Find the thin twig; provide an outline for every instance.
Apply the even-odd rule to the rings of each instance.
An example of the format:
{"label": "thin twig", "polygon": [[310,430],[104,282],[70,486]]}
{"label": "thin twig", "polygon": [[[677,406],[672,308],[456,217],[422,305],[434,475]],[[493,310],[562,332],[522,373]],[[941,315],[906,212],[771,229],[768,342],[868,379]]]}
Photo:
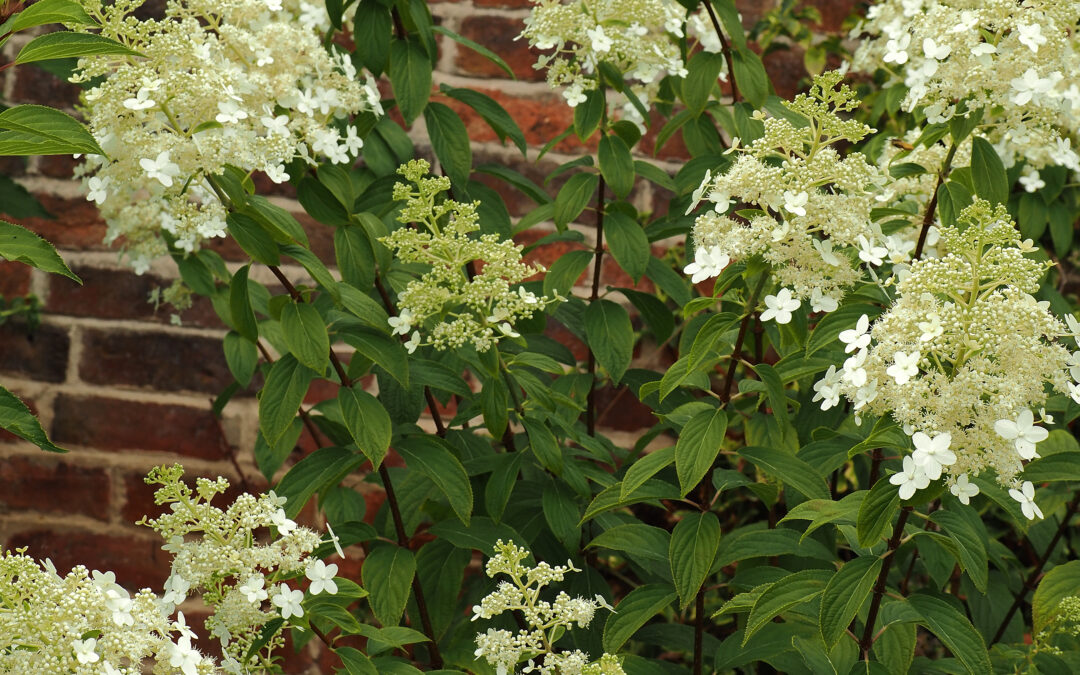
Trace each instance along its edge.
{"label": "thin twig", "polygon": [[729,401],[731,397],[731,390],[734,382],[735,372],[740,359],[743,345],[748,328],[756,313],[755,309],[758,298],[768,278],[768,274],[762,274],[745,307],[746,312],[741,323],[729,364],[721,390],[721,400],[725,402]]}
{"label": "thin twig", "polygon": [[[599,296],[599,287],[601,279],[603,250],[603,231],[605,207],[604,197],[605,183],[602,174],[599,178],[597,194],[597,203],[596,240],[594,252],[594,266],[590,302],[595,302]],[[588,371],[590,378],[590,386],[587,398],[586,425],[589,436],[595,436],[596,419],[595,380],[596,361],[594,351],[590,345],[588,352]]]}
{"label": "thin twig", "polygon": [[729,44],[723,33],[720,23],[711,4],[711,0],[705,0],[704,4],[712,22],[721,44],[722,52],[726,60],[728,68],[728,74],[730,82],[732,94],[732,103],[740,102],[740,95],[734,74],[733,59],[732,52]]}
{"label": "thin twig", "polygon": [[925,213],[916,247],[913,253],[912,261],[918,260],[921,256],[930,228],[934,221],[934,214],[936,209],[938,198],[938,193],[950,169],[957,147],[956,143],[952,143],[937,177],[935,188]]}

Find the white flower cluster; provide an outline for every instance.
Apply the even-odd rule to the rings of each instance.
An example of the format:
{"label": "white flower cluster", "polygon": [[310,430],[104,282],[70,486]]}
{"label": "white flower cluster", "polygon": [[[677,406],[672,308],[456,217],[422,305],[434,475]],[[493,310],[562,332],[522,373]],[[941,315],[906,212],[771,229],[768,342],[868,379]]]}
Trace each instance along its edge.
{"label": "white flower cluster", "polygon": [[[388,319],[395,335],[411,335],[405,346],[411,354],[419,346],[431,344],[438,349],[456,348],[470,342],[479,352],[487,351],[504,337],[520,337],[512,326],[517,320],[530,317],[559,298],[539,297],[522,287],[511,288],[531,276],[545,271],[541,266],[523,263],[521,248],[511,240],[500,241],[495,234],[469,235],[479,230],[477,203],[462,203],[441,197],[451,187],[449,178],[428,176],[430,165],[426,160],[412,160],[397,171],[413,185],[397,183],[393,192],[393,199],[406,202],[398,218],[399,222],[416,225],[399,228],[380,241],[396,251],[400,261],[430,266],[420,279],[411,281],[399,295],[399,315]],[[482,263],[471,277],[465,268],[470,263]]]}
{"label": "white flower cluster", "polygon": [[[664,75],[684,77],[686,72],[677,39],[682,37],[686,10],[677,3],[669,0],[573,0],[565,4],[561,0],[536,0],[520,37],[527,38],[531,46],[541,50],[555,49],[552,53],[542,55],[536,65],[537,69],[547,68],[547,80],[551,87],[565,87],[563,95],[571,108],[585,101],[585,92],[597,88],[597,64],[602,61],[614,65],[623,76],[634,95],[645,105],[655,99]],[[609,107],[621,107],[621,117],[642,126],[645,121],[639,110],[623,95],[609,97]]]}
{"label": "white flower cluster", "polygon": [[993,117],[982,120],[1008,168],[1019,158],[1038,168],[1054,163],[1080,171],[1080,159],[1069,140],[1080,128],[1080,87],[1074,75],[1080,67],[1080,40],[1076,28],[1080,19],[1080,4],[1053,0],[885,0],[869,8],[866,21],[853,31],[853,36],[869,34],[854,55],[854,67],[865,70],[884,69],[909,89],[902,105],[908,112],[922,105],[929,122],[943,122],[956,114],[958,101],[965,101],[968,110],[993,109]]}
{"label": "white flower cluster", "polygon": [[[916,243],[901,237],[886,237],[871,221],[871,211],[888,180],[888,174],[869,163],[859,152],[843,156],[831,145],[843,142],[857,142],[873,131],[859,122],[839,116],[859,105],[852,90],[841,83],[842,73],[834,71],[815,77],[811,91],[783,105],[809,122],[801,127],[782,117],[757,117],[764,124],[764,135],[746,146],[732,145],[738,157],[726,173],[714,177],[709,172],[694,194],[687,215],[704,199],[714,207],[697,217],[694,227],[695,260],[684,269],[694,283],[718,275],[731,260],[759,256],[772,265],[772,273],[783,288],[776,296],[768,296],[762,319],[786,323],[803,300],[810,299],[813,311],[833,311],[846,290],[862,276],[860,265],[874,266],[906,260]],[[733,202],[757,207],[733,217],[725,215]]]}
{"label": "white flower cluster", "polygon": [[325,6],[275,0],[169,0],[164,21],[138,21],[129,14],[141,4],[138,0],[104,4],[99,0],[82,0],[87,12],[102,23],[101,33],[139,52],[143,57],[100,56],[81,59],[75,81],[105,80],[83,93],[83,112],[92,131],[107,156],[89,155],[82,170],[89,199],[97,203],[108,224],[107,242],[121,239],[131,265],[142,273],[153,259],[168,253],[167,239],[184,251],[196,250],[205,239],[226,236],[225,211],[206,179],[232,166],[246,173],[262,170],[274,183],[289,180],[285,165],[299,158],[311,163],[316,155],[344,163],[357,154],[363,143],[347,117],[362,111],[382,112],[379,94],[371,77],[362,83],[347,54],[327,52],[314,29],[326,20]]}
{"label": "white flower cluster", "polygon": [[50,560],[37,563],[21,551],[0,553],[0,673],[70,673],[78,675],[142,675],[144,660],[154,660],[153,673],[163,674],[205,675],[218,672],[212,660],[201,655],[192,645],[192,634],[186,629],[181,612],[176,622],[170,622],[171,607],[163,607],[160,599],[148,588],[133,595],[117,584],[113,573],[90,572],[81,564],[61,578]]}
{"label": "white flower cluster", "polygon": [[890,310],[871,325],[865,314],[852,329],[839,333],[850,356],[839,370],[832,366],[814,388],[824,410],[839,404],[841,394],[852,402],[856,414],[890,415],[912,436],[916,451],[904,459],[903,471],[891,477],[905,499],[945,474],[953,492],[965,502],[979,490],[967,478],[990,468],[1000,483],[1011,488],[1029,518],[1041,513],[1033,501],[1033,486],[1016,480],[1024,461],[1038,457],[1035,444],[1047,437],[1047,430],[1036,425],[1033,410],[1044,406],[1047,386],[1080,402],[1078,354],[1072,354],[1056,338],[1076,333],[1080,326],[1067,328],[1033,297],[1047,264],[1023,256],[1033,250],[1030,240],[1023,242],[1003,206],[992,209],[986,201],[978,201],[961,212],[957,227],[941,228],[942,257],[914,262],[907,277],[898,284],[898,297]]}
{"label": "white flower cluster", "polygon": [[486,573],[490,578],[504,573],[511,581],[502,581],[494,592],[482,599],[480,604],[473,607],[473,620],[490,619],[507,611],[521,611],[526,625],[515,634],[507,630],[490,628],[487,632],[477,634],[476,658],[483,657],[501,675],[518,672],[515,666],[524,659],[528,661],[520,672],[552,675],[625,675],[617,657],[605,653],[595,662],[579,650],[556,652],[553,645],[563,633],[574,625],[584,628],[591,622],[597,609],[603,608],[614,611],[601,595],[593,599],[573,598],[561,591],[553,602],[540,600],[540,593],[550,583],[563,581],[565,574],[577,570],[570,561],[564,566],[551,566],[542,561],[536,567],[526,567],[522,562],[531,554],[513,543],[500,540],[495,544],[495,555],[487,562]]}
{"label": "white flower cluster", "polygon": [[[139,522],[153,528],[168,542],[163,548],[174,555],[171,574],[164,586],[163,602],[170,612],[191,593],[201,593],[203,601],[213,609],[205,628],[220,640],[224,658],[221,668],[229,673],[244,673],[265,668],[272,672],[271,654],[285,643],[280,631],[251,656],[247,655],[253,643],[261,636],[264,624],[278,616],[286,620],[303,616],[304,591],[291,588],[281,580],[305,574],[310,583],[309,594],[336,593],[336,565],[306,558],[320,543],[319,535],[287,518],[282,506],[286,500],[271,492],[257,497],[243,493],[224,511],[210,504],[212,498],[229,488],[224,477],[213,480],[198,478],[194,492],[182,482],[183,467],[175,465],[158,467],[147,476],[146,483],[162,485],[155,493],[155,503],[168,504],[173,512]],[[268,540],[261,534],[276,528],[277,536]]]}

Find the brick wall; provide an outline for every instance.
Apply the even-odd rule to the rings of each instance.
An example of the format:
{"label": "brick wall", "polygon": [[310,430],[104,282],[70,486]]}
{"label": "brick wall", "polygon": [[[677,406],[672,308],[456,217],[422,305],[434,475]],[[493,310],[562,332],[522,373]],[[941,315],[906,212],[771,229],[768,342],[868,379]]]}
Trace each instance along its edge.
{"label": "brick wall", "polygon": [[[55,218],[20,221],[55,244],[84,285],[17,264],[0,262],[0,294],[9,297],[33,292],[45,307],[40,327],[31,334],[16,321],[0,326],[0,382],[26,399],[56,443],[70,450],[66,455],[49,454],[9,437],[0,439],[0,544],[6,548],[27,547],[35,557],[50,557],[61,571],[80,561],[91,568],[112,569],[126,586],[161,588],[169,561],[153,531],[132,525],[143,514],[155,512],[151,492],[141,479],[152,465],[182,460],[191,475],[225,475],[237,485],[260,490],[267,485],[254,465],[252,449],[256,436],[256,402],[251,391],[234,398],[219,421],[210,413],[210,402],[231,380],[218,342],[225,330],[204,298],[183,314],[183,327],[171,326],[167,311],[156,312],[146,299],[155,287],[166,285],[177,275],[173,264],[165,260],[140,277],[129,272],[102,242],[106,228],[70,177],[74,161],[63,156],[30,159],[0,158],[0,170],[33,191]],[[435,82],[478,89],[497,99],[520,124],[534,150],[568,126],[573,113],[532,68],[536,56],[518,39],[529,0],[432,1],[432,10],[441,24],[496,51],[509,63],[518,78],[514,81],[477,54],[445,39]],[[474,161],[508,163],[536,180],[583,148],[571,137],[537,165],[498,143],[486,124],[460,107],[475,142]],[[32,67],[21,67],[0,72],[0,90],[6,103],[35,103],[70,107],[78,90]],[[780,94],[789,97],[805,74],[799,49],[774,51],[764,59]],[[626,392],[601,392],[600,409],[613,411],[600,422],[623,440],[631,440],[638,423]],[[856,0],[814,0],[822,15],[821,31],[836,32]],[[324,260],[333,260],[330,228],[309,227],[313,246]],[[674,171],[684,154],[676,138],[653,160]],[[747,26],[774,4],[774,0],[739,2]],[[643,210],[662,210],[666,198],[645,185],[637,197]],[[567,250],[564,243],[539,249],[534,257],[548,265]],[[507,206],[515,217],[529,209],[529,201],[507,193]],[[242,261],[238,247],[225,243],[217,248],[228,261]],[[9,61],[23,43],[18,37],[7,44],[0,60]],[[425,146],[422,121],[409,131],[419,147]],[[301,211],[286,193],[274,199],[287,208]],[[314,400],[334,394],[323,386],[308,396]],[[292,279],[302,279],[302,269],[285,269]],[[629,280],[611,276],[608,282],[631,286]]]}

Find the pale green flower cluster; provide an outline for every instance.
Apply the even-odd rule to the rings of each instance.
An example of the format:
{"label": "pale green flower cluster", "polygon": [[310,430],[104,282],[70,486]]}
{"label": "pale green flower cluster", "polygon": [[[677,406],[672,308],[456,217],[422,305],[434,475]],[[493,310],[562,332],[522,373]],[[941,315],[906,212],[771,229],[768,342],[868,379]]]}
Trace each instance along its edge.
{"label": "pale green flower cluster", "polygon": [[853,36],[869,34],[854,55],[854,67],[864,70],[884,69],[909,89],[902,105],[907,111],[923,106],[929,122],[942,122],[954,116],[959,101],[965,101],[969,111],[985,107],[994,111],[982,121],[1008,168],[1017,160],[1025,160],[1036,169],[1054,163],[1080,171],[1080,160],[1070,140],[1080,128],[1080,87],[1074,75],[1080,68],[1080,38],[1076,29],[1080,18],[1080,3],[1047,0],[885,0],[869,8],[866,21],[853,31]]}
{"label": "pale green flower cluster", "polygon": [[[547,80],[551,87],[564,87],[563,96],[572,108],[584,101],[586,92],[598,88],[598,62],[611,63],[621,73],[635,96],[645,105],[655,99],[664,75],[684,77],[686,72],[677,39],[682,37],[686,9],[673,0],[575,0],[565,3],[560,0],[537,0],[525,22],[525,29],[519,37],[527,38],[531,46],[544,51],[553,49],[553,53],[541,55],[535,68],[547,70]],[[609,109],[621,108],[621,117],[642,126],[645,121],[640,111],[623,95],[609,95]]]}
{"label": "pale green flower cluster", "polygon": [[890,310],[871,325],[864,316],[854,328],[839,334],[851,354],[840,371],[833,368],[814,386],[823,409],[837,404],[841,394],[850,401],[856,414],[889,415],[915,438],[916,454],[905,459],[905,477],[895,479],[905,497],[944,474],[958,496],[967,488],[967,477],[992,469],[1000,483],[1013,488],[1026,513],[1037,514],[1030,482],[1021,486],[1017,479],[1025,461],[1037,457],[1036,444],[1047,437],[1047,430],[1037,425],[1033,411],[1045,406],[1047,387],[1080,400],[1080,391],[1070,370],[1074,358],[1058,338],[1075,333],[1051,314],[1047,304],[1032,297],[1048,264],[1024,256],[1034,249],[1030,241],[1022,242],[1003,205],[993,209],[981,199],[961,212],[957,227],[941,228],[941,257],[913,262],[908,276],[897,285],[898,296]]}
{"label": "pale green flower cluster", "polygon": [[1056,608],[1053,616],[1048,625],[1035,636],[1033,641],[1038,651],[1047,653],[1061,655],[1063,651],[1051,643],[1056,636],[1069,636],[1075,638],[1080,637],[1080,596],[1073,595],[1063,598]]}
{"label": "pale green flower cluster", "polygon": [[501,240],[494,234],[472,235],[479,230],[477,203],[463,203],[442,197],[450,187],[449,178],[428,176],[430,165],[426,160],[412,160],[397,171],[411,184],[397,183],[393,193],[394,200],[405,202],[398,218],[400,222],[414,225],[399,228],[382,240],[402,262],[424,264],[429,268],[420,278],[410,281],[398,298],[398,315],[389,320],[395,334],[411,336],[405,345],[411,354],[418,346],[431,345],[440,350],[460,347],[470,342],[480,352],[489,350],[503,337],[520,337],[513,327],[516,321],[530,317],[558,299],[538,296],[518,284],[529,277],[545,271],[543,267],[522,262],[522,248],[510,240]]}
{"label": "pale green flower cluster", "polygon": [[49,560],[39,563],[20,552],[5,551],[0,554],[0,673],[60,675],[69,673],[79,675],[141,675],[145,660],[154,660],[153,674],[205,675],[218,672],[209,658],[201,656],[192,645],[181,615],[178,622],[170,622],[171,608],[162,606],[161,600],[150,589],[143,589],[133,596],[116,583],[114,573],[91,572],[79,564],[62,578]]}
{"label": "pale green flower cluster", "polygon": [[527,661],[520,672],[547,675],[625,675],[620,663],[615,656],[605,653],[595,662],[579,650],[556,652],[554,644],[564,632],[575,625],[584,628],[591,622],[597,609],[603,608],[614,611],[601,595],[592,600],[573,598],[561,590],[553,602],[540,599],[541,590],[553,582],[562,582],[567,572],[578,571],[571,562],[564,566],[551,566],[544,562],[530,568],[522,563],[531,553],[511,542],[499,540],[495,546],[495,555],[487,561],[486,570],[488,576],[506,575],[511,581],[501,581],[497,590],[482,599],[480,604],[473,607],[473,620],[490,619],[507,611],[521,611],[525,626],[515,634],[503,629],[490,629],[485,633],[477,633],[475,657],[483,657],[501,675],[517,672],[517,663]]}
{"label": "pale green flower cluster", "polygon": [[326,51],[315,28],[327,22],[325,6],[279,0],[169,0],[164,21],[136,20],[131,14],[142,2],[131,0],[105,4],[99,0],[82,0],[85,10],[102,24],[101,34],[138,51],[143,57],[98,56],[81,59],[75,81],[105,80],[83,93],[83,114],[106,155],[89,155],[82,169],[88,198],[97,203],[108,224],[107,242],[121,239],[130,263],[139,273],[146,270],[152,260],[169,252],[167,240],[183,251],[196,250],[204,240],[226,236],[226,212],[206,179],[232,165],[247,173],[261,170],[276,183],[290,179],[285,166],[297,158],[312,163],[317,155],[339,163],[355,157],[363,144],[355,128],[347,123],[348,116],[364,111],[381,113],[380,96],[371,77],[362,82],[348,55]]}
{"label": "pale green flower cluster", "polygon": [[[304,573],[312,582],[310,594],[337,591],[332,579],[338,567],[306,559],[320,543],[319,535],[287,518],[282,506],[286,500],[271,492],[257,497],[244,493],[223,511],[209,502],[228,488],[227,480],[199,478],[194,491],[182,482],[183,467],[176,465],[155,468],[147,477],[147,483],[162,485],[155,493],[156,504],[168,504],[172,512],[158,518],[139,521],[155,529],[168,543],[163,547],[174,555],[170,577],[165,583],[163,601],[169,609],[183,602],[189,594],[198,593],[214,612],[206,621],[206,629],[220,640],[224,657],[221,668],[230,673],[273,670],[272,655],[285,643],[280,630],[249,657],[248,652],[269,621],[280,616],[287,622],[291,616],[303,616],[304,592],[278,582]],[[268,539],[263,535],[273,528],[277,535]]]}
{"label": "pale green flower cluster", "polygon": [[[765,134],[742,148],[733,142],[737,158],[728,172],[714,177],[709,173],[694,195],[688,214],[704,199],[714,207],[697,217],[692,234],[698,254],[686,271],[694,274],[694,283],[718,274],[732,260],[759,256],[772,265],[773,274],[796,309],[803,299],[810,299],[815,312],[835,309],[845,290],[863,276],[860,265],[874,266],[906,260],[915,244],[914,239],[884,236],[871,221],[871,212],[888,181],[888,175],[857,152],[843,156],[832,145],[843,142],[857,142],[874,130],[841,114],[859,105],[852,90],[841,82],[842,73],[834,71],[815,77],[811,91],[783,104],[788,110],[808,121],[801,127],[785,117],[758,116]],[[726,214],[733,202],[757,207],[733,217]]]}

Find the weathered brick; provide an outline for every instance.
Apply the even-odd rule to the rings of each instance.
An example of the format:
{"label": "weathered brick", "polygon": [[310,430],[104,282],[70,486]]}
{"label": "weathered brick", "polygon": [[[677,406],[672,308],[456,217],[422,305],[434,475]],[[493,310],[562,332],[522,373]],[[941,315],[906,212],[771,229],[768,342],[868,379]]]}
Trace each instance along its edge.
{"label": "weathered brick", "polygon": [[59,248],[68,248],[82,250],[105,250],[109,248],[103,243],[106,232],[106,225],[98,213],[94,204],[80,198],[68,199],[47,194],[36,195],[43,206],[51,213],[58,216],[54,218],[26,218],[13,221],[37,233]]}
{"label": "weathered brick", "polygon": [[[528,81],[545,81],[546,71],[533,68],[540,53],[531,48],[526,39],[516,39],[524,28],[523,19],[494,15],[478,15],[462,18],[459,32],[465,37],[485,46],[500,56],[512,70],[518,79]],[[466,47],[458,46],[457,51],[456,66],[461,73],[473,76],[505,79],[507,75],[503,69],[479,53]]]}
{"label": "weathered brick", "polygon": [[85,331],[83,338],[83,353],[79,368],[80,377],[88,383],[148,388],[160,391],[197,391],[216,395],[234,380],[226,364],[220,341],[216,339],[166,333],[138,333],[116,332],[95,329]]}
{"label": "weathered brick", "polygon": [[773,50],[762,57],[763,62],[778,96],[785,99],[791,99],[801,90],[800,83],[805,78],[809,78],[803,60],[804,51],[802,47],[794,45],[789,48]]}
{"label": "weathered brick", "polygon": [[473,0],[476,7],[489,7],[513,9],[532,8],[535,4],[534,0]]}
{"label": "weathered brick", "polygon": [[70,339],[65,329],[49,325],[39,325],[33,332],[28,333],[25,324],[20,321],[11,321],[0,326],[0,371],[18,374],[37,381],[59,383],[65,380],[69,353]]}
{"label": "weathered brick", "polygon": [[31,456],[19,456],[9,457],[0,462],[0,484],[7,486],[0,493],[0,508],[21,511],[38,511],[54,513],[79,513],[101,520],[108,520],[110,501],[110,486],[108,474],[103,470],[67,464],[63,456],[50,453],[41,453]]}
{"label": "weathered brick", "polygon": [[153,532],[148,535],[137,534],[133,527],[131,536],[107,535],[57,527],[47,529],[34,529],[18,532],[8,537],[4,547],[11,549],[26,546],[31,557],[51,559],[60,575],[65,575],[74,565],[81,564],[90,569],[107,570],[115,572],[118,583],[131,590],[148,587],[160,592],[164,581],[170,573],[171,554],[160,549],[162,542]]}
{"label": "weathered brick", "polygon": [[854,13],[861,4],[858,0],[803,0],[803,5],[817,8],[821,15],[821,22],[812,27],[816,30],[832,33],[840,33],[845,20]]}
{"label": "weathered brick", "polygon": [[37,166],[38,171],[43,175],[54,178],[72,178],[74,174],[74,169],[83,161],[74,159],[71,155],[50,155],[40,157]]}
{"label": "weathered brick", "polygon": [[596,390],[597,426],[623,431],[637,431],[649,428],[657,421],[650,408],[639,401],[635,393],[625,386],[619,387],[604,386]]}
{"label": "weathered brick", "polygon": [[18,67],[14,69],[14,82],[11,100],[16,102],[46,105],[55,108],[70,108],[77,102],[80,89],[76,85],[66,82],[46,71],[31,64]]}
{"label": "weathered brick", "polygon": [[10,299],[16,296],[23,296],[28,295],[32,268],[24,263],[18,262],[0,261],[0,297]]}
{"label": "weathered brick", "polygon": [[84,396],[61,394],[55,400],[51,436],[57,444],[74,444],[112,451],[137,450],[168,452],[176,455],[216,460],[224,457],[223,447],[226,442],[219,426],[209,409],[209,401],[205,408],[131,401],[98,396]]}
{"label": "weathered brick", "polygon": [[[49,276],[50,290],[46,307],[49,312],[76,316],[109,319],[128,319],[169,323],[172,315],[171,307],[164,305],[157,309],[147,300],[154,289],[166,287],[172,282],[152,274],[135,275],[131,270],[113,270],[80,266],[72,270],[84,281],[80,287],[66,278],[55,275]],[[209,299],[201,296],[194,296],[192,307],[180,314],[184,325],[220,328],[224,326],[215,313]]]}

